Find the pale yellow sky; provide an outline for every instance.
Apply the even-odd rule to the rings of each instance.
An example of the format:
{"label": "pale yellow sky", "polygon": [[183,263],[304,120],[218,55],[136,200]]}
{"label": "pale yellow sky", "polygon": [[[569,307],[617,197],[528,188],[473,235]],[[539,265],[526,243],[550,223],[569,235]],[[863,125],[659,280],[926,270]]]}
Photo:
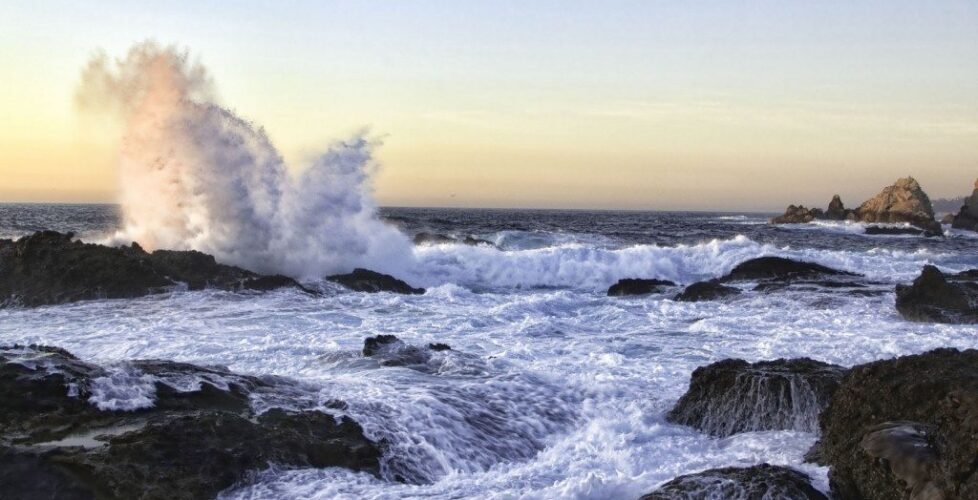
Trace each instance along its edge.
{"label": "pale yellow sky", "polygon": [[110,133],[75,111],[72,98],[82,66],[97,49],[120,57],[132,43],[149,37],[187,47],[211,70],[222,104],[265,129],[294,169],[334,140],[366,127],[385,144],[377,152],[382,169],[375,180],[377,200],[384,205],[772,210],[794,201],[824,205],[835,192],[852,206],[902,175],[914,174],[933,197],[965,195],[978,175],[978,31],[978,6],[964,1],[929,4],[827,2],[825,6],[732,7],[723,3],[620,2],[605,10],[590,4],[540,2],[531,8],[505,1],[494,5],[424,2],[409,6],[386,3],[295,5],[285,10],[247,1],[231,12],[211,3],[141,6],[106,1],[97,16],[91,7],[55,3],[15,5],[0,34],[0,201],[113,201],[116,146]]}

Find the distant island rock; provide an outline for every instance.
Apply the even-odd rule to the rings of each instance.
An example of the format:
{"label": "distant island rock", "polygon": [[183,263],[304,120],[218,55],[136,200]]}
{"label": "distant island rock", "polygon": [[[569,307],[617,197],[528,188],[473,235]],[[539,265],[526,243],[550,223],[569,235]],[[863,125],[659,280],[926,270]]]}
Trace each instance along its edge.
{"label": "distant island rock", "polygon": [[951,223],[952,228],[969,230],[974,231],[978,231],[978,180],[976,180],[973,192],[970,197],[964,199],[964,203],[957,214],[953,218]]}

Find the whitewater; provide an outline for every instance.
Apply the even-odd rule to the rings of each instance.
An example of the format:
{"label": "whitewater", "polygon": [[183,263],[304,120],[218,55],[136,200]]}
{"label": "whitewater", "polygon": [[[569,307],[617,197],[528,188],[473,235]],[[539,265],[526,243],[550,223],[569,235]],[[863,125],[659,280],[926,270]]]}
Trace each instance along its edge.
{"label": "whitewater", "polygon": [[[62,347],[85,360],[113,367],[96,383],[90,403],[102,409],[131,410],[153,405],[155,379],[126,364],[131,359],[163,359],[224,367],[241,374],[282,376],[292,381],[290,394],[257,394],[250,402],[258,411],[280,405],[351,416],[384,450],[380,478],[343,469],[299,470],[272,467],[220,495],[224,498],[394,499],[417,498],[633,499],[677,476],[716,467],[769,463],[793,466],[810,474],[819,488],[827,490],[826,469],[802,462],[817,434],[793,431],[750,432],[719,439],[663,419],[686,389],[693,369],[729,357],[752,361],[803,356],[846,366],[943,347],[978,347],[975,326],[908,323],[894,310],[894,285],[912,280],[926,263],[954,272],[978,267],[975,237],[947,229],[946,238],[871,236],[855,223],[771,226],[765,214],[377,208],[371,196],[372,150],[380,145],[362,133],[335,143],[304,169],[290,170],[262,130],[221,106],[206,70],[181,51],[146,43],[117,61],[97,56],[84,71],[78,97],[82,108],[113,116],[121,124],[119,205],[0,205],[0,238],[15,238],[43,229],[74,232],[82,241],[204,251],[229,264],[292,276],[323,292],[317,296],[288,288],[261,294],[178,290],[131,300],[98,300],[29,309],[0,308],[0,344],[44,344]],[[691,303],[673,301],[675,291],[639,297],[607,297],[607,288],[621,278],[659,278],[683,285],[723,275],[740,262],[765,255],[785,256],[866,275],[869,293],[850,294],[831,289],[790,289],[767,294],[742,282],[743,294],[729,300]],[[392,333],[409,344],[447,343],[452,350],[435,352],[422,367],[386,367],[360,354],[365,337]],[[321,278],[358,266],[389,273],[428,290],[421,295],[351,293]],[[486,240],[492,244],[412,244],[412,238],[422,232]],[[163,382],[187,392],[223,380],[174,379]]]}

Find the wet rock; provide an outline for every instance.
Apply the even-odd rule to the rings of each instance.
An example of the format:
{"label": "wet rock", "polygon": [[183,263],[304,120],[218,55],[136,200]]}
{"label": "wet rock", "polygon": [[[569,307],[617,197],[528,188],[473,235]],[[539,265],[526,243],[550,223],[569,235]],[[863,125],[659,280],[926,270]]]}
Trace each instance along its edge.
{"label": "wet rock", "polygon": [[159,250],[150,254],[137,245],[116,248],[73,241],[73,235],[43,230],[15,241],[0,239],[0,305],[38,306],[92,299],[119,298],[131,298],[167,291],[179,283],[185,283],[191,290],[211,287],[234,291],[246,289],[261,290],[283,287],[301,287],[292,279],[280,276],[262,276],[240,268],[218,264],[211,256],[196,251],[175,251]]}
{"label": "wet rock", "polygon": [[814,432],[818,429],[818,415],[828,403],[845,371],[842,367],[804,358],[749,363],[739,359],[728,359],[698,368],[692,374],[689,388],[666,417],[669,422],[690,426],[715,436],[727,436],[742,432],[770,430],[794,430]]}
{"label": "wet rock", "polygon": [[[267,380],[235,374],[226,370],[160,360],[134,361],[112,369],[83,362],[56,347],[14,346],[0,349],[0,461],[0,498],[10,498],[22,491],[34,492],[39,497],[62,497],[46,491],[64,492],[64,498],[101,498],[118,499],[211,498],[226,488],[247,480],[253,472],[275,465],[290,467],[342,467],[379,474],[380,449],[365,437],[359,425],[345,417],[338,419],[318,411],[290,411],[274,408],[257,415],[248,402],[256,391],[286,391],[282,379]],[[125,397],[125,384],[149,384],[152,405],[128,411],[100,410],[93,397],[103,388],[99,382],[121,368],[134,371],[133,378],[114,381],[110,389]],[[23,491],[17,477],[38,477],[50,484]]]}
{"label": "wet rock", "polygon": [[447,351],[452,349],[448,344],[440,343],[429,343],[428,348],[433,351],[439,352],[440,351]]}
{"label": "wet rock", "polygon": [[858,274],[837,270],[818,264],[808,262],[798,261],[780,257],[760,257],[743,262],[734,267],[732,271],[719,280],[724,281],[742,281],[775,280],[783,281],[798,280],[807,280],[828,277],[852,277],[859,276]]}
{"label": "wet rock", "polygon": [[807,223],[823,217],[823,212],[817,208],[807,208],[803,206],[789,205],[784,213],[780,216],[773,218],[771,222],[775,224],[800,223]]}
{"label": "wet rock", "polygon": [[927,353],[874,362],[853,367],[848,373],[820,418],[821,439],[818,445],[821,463],[830,466],[829,478],[835,498],[876,500],[905,498],[918,500],[929,499],[960,500],[978,498],[978,413],[978,350],[938,349]]}
{"label": "wet rock", "polygon": [[785,467],[761,464],[750,467],[741,468],[735,467],[712,469],[678,477],[666,483],[651,493],[644,496],[639,500],[682,500],[701,499],[752,500],[772,499],[785,500],[829,500],[826,496],[811,485],[811,479],[804,473]]}
{"label": "wet rock", "polygon": [[353,272],[346,274],[329,276],[327,279],[338,283],[349,289],[355,291],[372,293],[381,292],[390,292],[402,294],[422,294],[426,291],[422,288],[416,288],[412,287],[405,282],[392,276],[361,268],[356,268]]}
{"label": "wet rock", "polygon": [[840,196],[838,194],[834,195],[827,208],[824,214],[824,218],[828,220],[834,220],[838,221],[847,220],[851,216],[853,211],[845,208]]}
{"label": "wet rock", "polygon": [[941,226],[934,218],[934,212],[929,198],[914,178],[906,177],[898,180],[891,186],[885,188],[874,197],[866,201],[855,210],[858,220],[871,223],[875,222],[888,223],[909,223],[926,230],[932,234],[942,234]]}
{"label": "wet rock", "polygon": [[408,344],[393,335],[379,335],[365,339],[362,352],[364,356],[374,358],[383,366],[401,366],[424,365],[431,359],[431,350],[442,351],[448,349],[426,349]]}
{"label": "wet rock", "polygon": [[959,211],[953,218],[951,222],[952,227],[956,229],[961,229],[974,231],[978,231],[978,180],[976,180],[974,190],[970,197],[966,198],[964,204]]}
{"label": "wet rock", "polygon": [[914,235],[918,236],[925,235],[925,230],[914,227],[903,227],[887,226],[869,225],[865,227],[865,234],[870,235]]}
{"label": "wet rock", "polygon": [[470,235],[463,238],[457,238],[439,233],[421,232],[414,236],[413,241],[415,245],[432,244],[432,245],[443,244],[455,244],[459,243],[472,246],[482,245],[487,246],[496,247],[495,243],[487,240],[476,238]]}
{"label": "wet rock", "polygon": [[675,286],[675,283],[666,280],[650,279],[621,279],[610,287],[607,292],[607,296],[619,296],[642,295],[661,292],[663,288]]}
{"label": "wet rock", "polygon": [[956,216],[956,214],[952,213],[947,213],[945,214],[944,214],[940,221],[942,225],[952,225],[953,228],[953,223]]}
{"label": "wet rock", "polygon": [[971,276],[974,271],[948,276],[935,267],[927,265],[922,270],[920,275],[909,285],[896,285],[896,308],[904,318],[911,321],[949,323],[978,323],[978,279]]}
{"label": "wet rock", "polygon": [[18,451],[13,448],[0,446],[0,495],[7,500],[30,500],[47,499],[70,500],[92,500],[96,498],[94,492],[72,476],[65,470],[44,460],[39,454]]}
{"label": "wet rock", "polygon": [[698,282],[688,286],[682,292],[675,296],[674,300],[690,302],[718,300],[727,297],[740,294],[742,292],[737,288],[722,285],[718,280],[709,280],[711,281]]}

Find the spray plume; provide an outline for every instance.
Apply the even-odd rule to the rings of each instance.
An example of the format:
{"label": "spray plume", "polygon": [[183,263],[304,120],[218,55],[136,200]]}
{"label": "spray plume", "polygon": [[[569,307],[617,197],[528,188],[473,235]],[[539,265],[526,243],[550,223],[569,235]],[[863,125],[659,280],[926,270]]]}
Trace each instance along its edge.
{"label": "spray plume", "polygon": [[112,112],[122,120],[123,128],[119,174],[123,227],[116,241],[136,241],[147,248],[193,249],[214,255],[220,261],[267,273],[280,273],[301,278],[315,278],[361,265],[392,273],[403,267],[412,254],[406,236],[379,220],[369,190],[369,172],[374,166],[371,155],[374,144],[361,134],[334,144],[299,175],[291,176],[282,158],[263,131],[215,103],[213,85],[204,66],[190,61],[186,52],[148,42],[132,47],[125,57],[111,62],[104,54],[93,58],[84,70],[76,99],[82,109]]}

